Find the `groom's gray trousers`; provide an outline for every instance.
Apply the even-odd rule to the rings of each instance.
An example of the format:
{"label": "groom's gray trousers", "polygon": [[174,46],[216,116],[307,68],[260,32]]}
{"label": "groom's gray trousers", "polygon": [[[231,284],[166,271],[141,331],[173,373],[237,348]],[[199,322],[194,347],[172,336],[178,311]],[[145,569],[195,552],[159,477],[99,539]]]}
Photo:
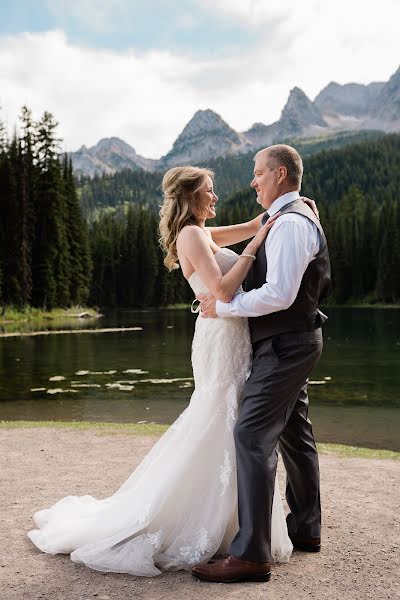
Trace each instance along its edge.
{"label": "groom's gray trousers", "polygon": [[287,473],[286,497],[290,510],[287,520],[289,534],[303,538],[320,537],[321,519],[318,457],[308,411],[307,379],[320,357],[322,350],[322,329],[318,328],[312,331],[284,333],[253,343],[253,361],[251,374],[245,385],[244,394],[234,432],[237,462],[239,530],[230,547],[230,553],[235,557],[250,561],[271,562],[271,517],[279,447]]}

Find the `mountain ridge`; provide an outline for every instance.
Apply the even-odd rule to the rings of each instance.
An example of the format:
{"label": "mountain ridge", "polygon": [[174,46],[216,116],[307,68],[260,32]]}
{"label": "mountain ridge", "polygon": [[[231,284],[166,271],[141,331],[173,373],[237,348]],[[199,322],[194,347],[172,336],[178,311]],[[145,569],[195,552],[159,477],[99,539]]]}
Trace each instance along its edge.
{"label": "mountain ridge", "polygon": [[198,110],[186,125],[176,139],[170,151],[159,159],[149,159],[138,154],[133,147],[117,137],[103,138],[94,146],[88,148],[83,145],[78,151],[70,153],[76,174],[92,177],[104,173],[111,174],[124,169],[140,169],[151,172],[163,170],[181,164],[201,164],[217,158],[244,154],[272,144],[295,138],[302,140],[317,136],[325,136],[348,131],[375,130],[388,133],[400,131],[400,66],[387,82],[374,82],[367,84],[348,83],[342,85],[332,81],[311,101],[300,87],[295,86],[292,90],[278,120],[271,124],[255,123],[246,132],[237,132],[218,114],[210,109]]}

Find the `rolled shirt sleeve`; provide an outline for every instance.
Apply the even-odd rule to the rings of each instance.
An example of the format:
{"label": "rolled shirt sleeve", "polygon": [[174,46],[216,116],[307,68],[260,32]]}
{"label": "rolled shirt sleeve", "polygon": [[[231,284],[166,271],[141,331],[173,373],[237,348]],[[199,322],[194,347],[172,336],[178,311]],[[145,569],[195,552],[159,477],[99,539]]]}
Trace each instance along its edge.
{"label": "rolled shirt sleeve", "polygon": [[309,219],[294,213],[281,215],[269,233],[265,243],[265,248],[267,263],[266,281],[260,288],[237,294],[228,304],[217,300],[216,310],[218,317],[257,317],[289,308],[297,296],[303,275],[308,265],[315,257],[319,250],[318,229]]}

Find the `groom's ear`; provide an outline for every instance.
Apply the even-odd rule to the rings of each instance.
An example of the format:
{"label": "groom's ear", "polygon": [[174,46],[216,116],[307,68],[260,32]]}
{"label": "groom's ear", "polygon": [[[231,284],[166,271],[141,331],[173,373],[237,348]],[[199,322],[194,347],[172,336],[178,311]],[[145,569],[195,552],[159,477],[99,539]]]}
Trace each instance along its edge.
{"label": "groom's ear", "polygon": [[278,182],[279,184],[283,182],[286,179],[287,175],[287,169],[284,165],[280,165],[277,169],[278,175]]}

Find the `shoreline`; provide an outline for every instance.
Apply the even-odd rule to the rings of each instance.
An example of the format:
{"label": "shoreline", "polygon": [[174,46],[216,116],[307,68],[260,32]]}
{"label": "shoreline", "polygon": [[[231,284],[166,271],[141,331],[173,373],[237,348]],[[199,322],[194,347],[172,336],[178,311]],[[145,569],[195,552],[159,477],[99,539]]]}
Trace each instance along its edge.
{"label": "shoreline", "polygon": [[[171,426],[167,424],[145,423],[147,424],[127,423],[93,422],[89,421],[28,421],[24,420],[18,421],[14,421],[0,420],[0,430],[13,429],[34,429],[38,428],[51,429],[60,429],[78,431],[91,431],[100,435],[128,435],[140,437],[143,436],[157,437],[162,435]],[[382,460],[400,460],[400,452],[383,449],[376,449],[340,444],[322,442],[317,444],[318,451],[322,454],[334,455],[342,458],[351,457]]]}
{"label": "shoreline", "polygon": [[41,321],[52,322],[63,321],[68,320],[101,318],[102,314],[97,307],[73,306],[66,308],[55,308],[51,310],[45,310],[29,306],[25,307],[24,309],[20,309],[11,306],[5,307],[4,312],[0,317],[0,326],[7,325],[11,325],[21,323],[26,323],[33,324],[43,322]]}
{"label": "shoreline", "polygon": [[339,308],[360,309],[364,308],[373,309],[400,309],[400,304],[395,304],[373,303],[374,304],[368,303],[358,303],[354,304],[331,304],[321,305],[321,308],[329,309],[330,308]]}
{"label": "shoreline", "polygon": [[[145,308],[123,307],[103,307],[103,310],[98,307],[74,306],[67,308],[58,307],[51,310],[45,310],[29,306],[24,309],[19,309],[11,307],[5,307],[5,313],[0,316],[0,325],[9,323],[24,322],[33,322],[37,320],[53,320],[69,318],[98,318],[104,316],[101,310],[115,312],[115,311],[128,312],[145,312],[151,310],[169,310],[173,309],[177,310],[190,308],[190,303],[179,303],[162,306],[150,306]],[[338,304],[330,303],[321,305],[321,308],[366,308],[389,309],[400,309],[400,303],[370,303],[361,301],[356,303],[346,304]]]}
{"label": "shoreline", "polygon": [[[98,307],[84,307],[76,306],[68,308],[56,308],[50,311],[29,307],[22,310],[6,307],[0,318],[1,337],[16,337],[20,335],[37,335],[51,333],[72,333],[84,330],[74,329],[56,329],[62,328],[63,324],[80,323],[88,321],[98,320],[108,314],[107,306],[102,313]],[[400,304],[366,303],[359,303],[355,304],[328,304],[320,306],[322,310],[337,309],[358,309],[395,310],[400,309]],[[134,308],[123,307],[110,309],[111,313],[115,312],[140,314],[157,310],[169,311],[176,310],[182,311],[190,309],[190,304],[180,303],[175,305],[168,305],[160,307]],[[47,326],[52,327],[50,331]]]}
{"label": "shoreline", "polygon": [[49,335],[78,334],[89,333],[89,334],[96,333],[109,333],[122,332],[141,331],[144,329],[141,327],[119,327],[115,328],[96,328],[86,329],[82,328],[72,329],[62,329],[31,331],[27,332],[23,331],[19,331],[0,333],[0,338],[25,337],[31,337]]}

